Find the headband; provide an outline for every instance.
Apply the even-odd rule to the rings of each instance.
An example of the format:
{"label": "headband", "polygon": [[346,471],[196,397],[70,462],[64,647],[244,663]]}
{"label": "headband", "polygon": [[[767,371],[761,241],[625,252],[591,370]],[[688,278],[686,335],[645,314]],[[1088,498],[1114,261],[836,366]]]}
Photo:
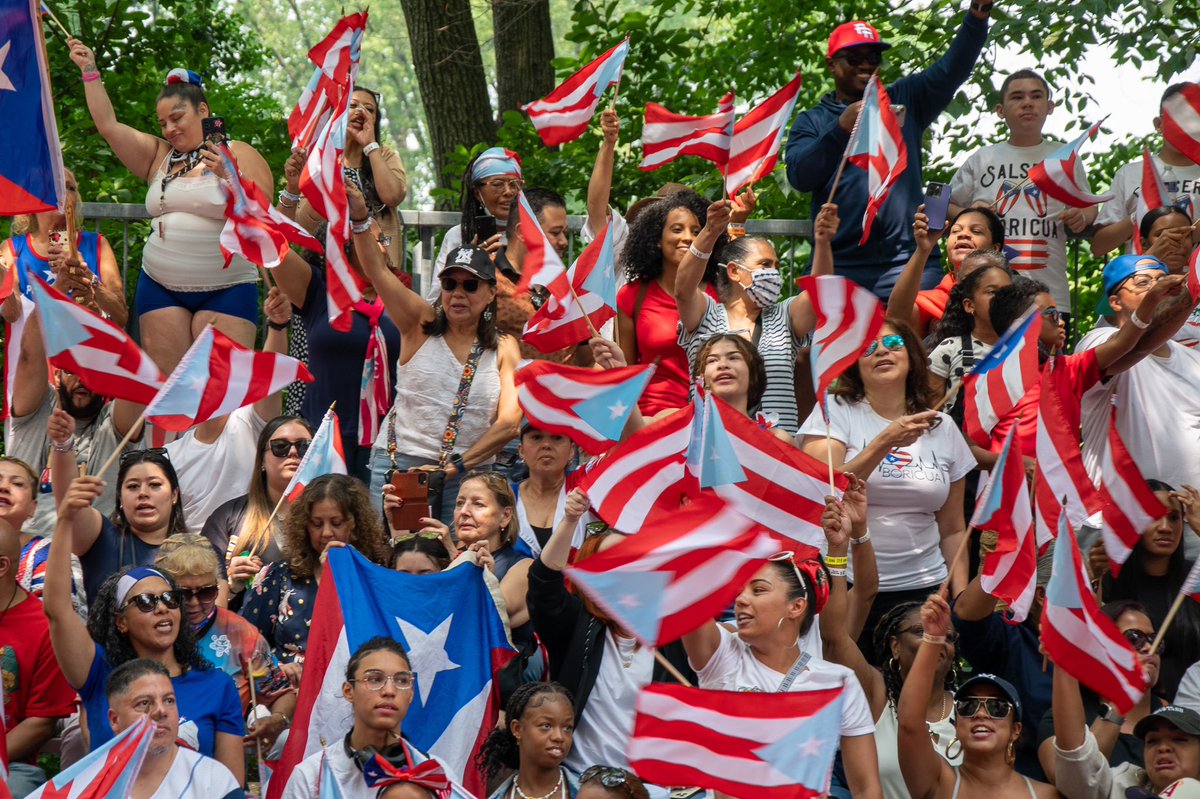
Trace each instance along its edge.
{"label": "headband", "polygon": [[185,83],[195,85],[203,90],[204,86],[202,77],[197,72],[183,68],[174,68],[168,72],[164,85],[179,83]]}
{"label": "headband", "polygon": [[472,168],[471,176],[472,182],[477,182],[500,175],[511,174],[521,177],[522,173],[520,158],[518,154],[505,148],[494,147],[486,150],[478,156]]}
{"label": "headband", "polygon": [[155,577],[161,578],[170,585],[170,580],[160,571],[154,568],[146,566],[136,566],[120,577],[117,584],[115,598],[115,606],[118,610],[123,606],[130,592],[136,583],[146,578]]}
{"label": "headband", "polygon": [[820,614],[828,601],[830,590],[828,573],[823,565],[817,559],[808,559],[795,563],[797,570],[805,575],[813,589],[813,595],[810,599],[814,614]]}

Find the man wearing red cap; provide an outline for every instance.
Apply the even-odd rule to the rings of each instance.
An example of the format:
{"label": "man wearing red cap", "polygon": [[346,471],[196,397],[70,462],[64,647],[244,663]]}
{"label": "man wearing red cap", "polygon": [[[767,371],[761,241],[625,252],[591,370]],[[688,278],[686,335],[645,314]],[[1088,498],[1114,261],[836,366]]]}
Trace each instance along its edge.
{"label": "man wearing red cap", "polygon": [[[849,165],[841,177],[835,198],[842,223],[832,242],[836,272],[874,291],[886,300],[902,268],[916,248],[912,233],[912,216],[923,197],[922,170],[922,135],[952,100],[959,86],[968,78],[984,44],[993,0],[972,0],[969,11],[945,54],[926,70],[903,78],[886,87],[892,104],[905,106],[901,127],[908,154],[908,164],[876,216],[867,242],[860,248],[861,224],[868,197],[866,171]],[[827,198],[858,114],[867,82],[881,64],[883,51],[890,47],[871,24],[853,20],[835,28],[829,40],[826,60],[836,87],[815,107],[799,113],[792,126],[785,151],[788,181],[796,190],[811,192],[813,217]],[[941,277],[940,256],[936,248],[924,275],[923,288],[932,288]]]}

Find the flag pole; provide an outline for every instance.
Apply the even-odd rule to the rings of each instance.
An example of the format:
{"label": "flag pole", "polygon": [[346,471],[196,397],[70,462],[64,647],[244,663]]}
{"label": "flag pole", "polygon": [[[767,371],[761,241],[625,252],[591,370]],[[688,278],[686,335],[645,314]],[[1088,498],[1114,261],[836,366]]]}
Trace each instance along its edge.
{"label": "flag pole", "polygon": [[599,338],[601,335],[591,320],[590,315],[583,306],[581,301],[572,282],[568,279],[568,285],[571,295],[580,308],[583,313],[584,318],[593,337]]}
{"label": "flag pole", "polygon": [[42,1],[41,6],[49,16],[68,39],[73,37],[50,8],[48,4]]}
{"label": "flag pole", "polygon": [[993,201],[985,207],[990,209],[993,208],[1013,194],[1019,192],[1026,184],[1030,182],[1030,178],[1028,176],[1013,187],[1004,192]]}
{"label": "flag pole", "polygon": [[1168,612],[1159,628],[1155,637],[1151,645],[1151,652],[1156,651],[1161,643],[1166,631],[1180,609],[1184,601],[1189,596],[1185,592],[1181,591],[1176,597]]}
{"label": "flag pole", "polygon": [[834,468],[832,462],[833,455],[832,450],[832,441],[830,427],[827,419],[825,422],[825,433],[827,453],[828,478],[830,491],[830,495],[835,496],[835,483]]}
{"label": "flag pole", "polygon": [[113,451],[98,470],[94,471],[94,475],[102,477],[122,453],[124,449],[134,438],[134,434],[144,428],[148,408],[144,408],[134,423],[130,425],[129,429]]}
{"label": "flag pole", "polygon": [[[254,712],[256,726],[259,719],[257,712],[257,695],[254,680],[254,674],[252,664],[252,658],[244,658],[243,663],[250,694],[251,703],[251,707]],[[255,734],[255,742],[258,761],[260,769],[264,759],[261,738]],[[261,771],[260,773],[260,784],[261,782]]]}
{"label": "flag pole", "polygon": [[960,543],[951,562],[948,563],[948,572],[947,576],[939,588],[937,593],[948,599],[949,586],[955,569],[958,564],[967,550],[968,543],[970,542],[972,533],[975,529],[973,525],[969,525],[965,531],[963,539]]}
{"label": "flag pole", "polygon": [[693,687],[689,680],[668,660],[663,656],[659,650],[655,647],[654,655],[657,662],[672,676],[681,684],[686,687]]}
{"label": "flag pole", "polygon": [[[609,108],[615,112],[615,109],[618,96],[623,75],[623,64],[620,72],[614,85],[614,92],[611,99]],[[625,43],[627,44],[631,38],[628,34],[625,38]]]}
{"label": "flag pole", "polygon": [[840,163],[827,199],[824,201],[827,203],[832,203],[845,166],[848,160],[848,158],[844,156]]}

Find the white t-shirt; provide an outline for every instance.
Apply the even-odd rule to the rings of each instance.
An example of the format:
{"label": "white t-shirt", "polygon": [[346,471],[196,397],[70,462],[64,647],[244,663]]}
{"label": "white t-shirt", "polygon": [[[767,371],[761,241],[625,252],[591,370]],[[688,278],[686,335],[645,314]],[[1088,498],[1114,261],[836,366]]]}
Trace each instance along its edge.
{"label": "white t-shirt", "polygon": [[[738,635],[717,624],[721,642],[709,662],[701,669],[697,669],[698,685],[704,689],[746,692],[777,693],[787,675],[769,668],[755,658],[749,646],[741,641]],[[849,668],[813,656],[788,688],[788,692],[801,692],[843,687],[841,735],[847,737],[874,734],[875,725],[865,695],[858,680]]]}
{"label": "white t-shirt", "polygon": [[227,501],[246,494],[252,477],[258,437],[266,425],[250,404],[231,413],[220,436],[211,445],[196,440],[196,428],[190,430],[181,437],[167,445],[168,456],[179,477],[185,518],[189,532],[200,533],[209,515]]}
{"label": "white t-shirt", "polygon": [[596,680],[575,730],[572,746],[565,763],[568,768],[579,774],[591,765],[602,764],[628,769],[625,747],[633,732],[635,700],[641,690],[652,681],[655,658],[653,649],[637,645],[634,639],[618,639],[609,631],[603,635],[604,647]]}
{"label": "white t-shirt", "polygon": [[1200,713],[1200,661],[1189,667],[1182,679],[1177,690],[1174,703]]}
{"label": "white t-shirt", "polygon": [[[941,423],[910,446],[892,450],[866,478],[868,485],[868,528],[871,532],[878,566],[880,591],[898,591],[922,588],[940,583],[947,575],[947,567],[940,548],[941,535],[934,515],[947,501],[951,484],[967,475],[976,465],[976,461],[958,427],[948,414],[940,413]],[[850,404],[840,397],[833,397],[829,403],[830,437],[846,446],[846,462],[856,457],[891,422],[876,414],[866,400]],[[825,436],[825,426],[818,407],[801,427],[799,435]]]}
{"label": "white t-shirt", "polygon": [[[1104,203],[1101,207],[1096,221],[1096,225],[1106,225],[1131,218],[1136,212],[1141,189],[1143,164],[1142,158],[1121,167],[1114,176],[1109,192],[1113,195],[1113,200]],[[1200,165],[1177,166],[1168,164],[1152,153],[1151,157],[1166,190],[1169,203],[1183,208],[1192,219],[1196,219],[1196,211],[1200,209]]]}
{"label": "white t-shirt", "polygon": [[[1060,142],[1045,138],[1040,145],[1020,148],[1005,142],[984,147],[970,154],[951,180],[953,204],[966,207],[978,202],[996,203],[995,209],[1004,222],[1005,245],[1020,254],[1009,261],[1014,269],[1027,271],[1028,276],[1044,282],[1050,289],[1059,309],[1070,309],[1071,294],[1067,276],[1066,240],[1068,231],[1057,218],[1068,206],[1047,196],[1031,182],[1027,182],[1016,192],[1011,191],[1024,181],[1030,169],[1061,146]],[[1090,190],[1081,161],[1077,161],[1077,178],[1085,190]]]}
{"label": "white t-shirt", "polygon": [[224,764],[214,759],[200,754],[184,747],[178,747],[173,764],[150,799],[232,799],[243,796],[242,789],[233,775]]}

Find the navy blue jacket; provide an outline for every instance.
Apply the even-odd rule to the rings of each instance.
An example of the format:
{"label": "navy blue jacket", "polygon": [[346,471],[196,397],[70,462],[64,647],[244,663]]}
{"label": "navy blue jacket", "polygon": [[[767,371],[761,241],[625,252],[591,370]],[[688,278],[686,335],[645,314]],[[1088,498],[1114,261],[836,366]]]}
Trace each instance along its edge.
{"label": "navy blue jacket", "polygon": [[[987,22],[967,14],[946,53],[923,72],[903,78],[886,88],[893,104],[903,104],[907,110],[902,130],[909,163],[875,217],[868,240],[861,248],[862,220],[867,200],[867,172],[849,164],[842,175],[835,198],[841,223],[832,245],[836,272],[874,291],[882,299],[886,299],[900,272],[915,249],[912,231],[912,217],[923,198],[922,165],[922,137],[927,129],[952,100],[959,86],[968,78],[987,38]],[[830,91],[817,107],[801,112],[792,124],[785,151],[788,181],[796,190],[813,193],[812,212],[813,219],[826,199],[850,137],[837,123],[846,106]],[[923,288],[931,288],[941,279],[940,254],[936,248],[924,274]]]}

